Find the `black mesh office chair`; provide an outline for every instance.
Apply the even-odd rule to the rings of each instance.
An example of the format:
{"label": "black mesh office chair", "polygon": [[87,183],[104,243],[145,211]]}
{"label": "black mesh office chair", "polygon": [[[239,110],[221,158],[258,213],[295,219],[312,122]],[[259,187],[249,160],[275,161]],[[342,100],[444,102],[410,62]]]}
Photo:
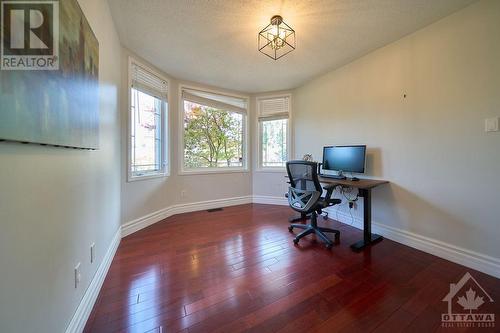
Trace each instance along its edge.
{"label": "black mesh office chair", "polygon": [[[332,199],[331,196],[335,187],[334,185],[330,185],[323,187],[320,184],[317,172],[317,163],[299,160],[286,162],[286,167],[290,184],[287,195],[288,201],[291,208],[300,213],[311,214],[311,223],[306,225],[304,224],[291,224],[288,231],[292,232],[294,228],[306,229],[295,237],[294,242],[296,245],[301,238],[309,234],[314,233],[325,242],[327,248],[329,249],[333,246],[333,242],[324,233],[335,233],[335,243],[338,243],[340,236],[340,231],[332,229],[317,226],[317,216],[322,213],[322,209],[337,204],[341,204],[341,199]],[[325,197],[322,197],[323,189],[327,191]]]}

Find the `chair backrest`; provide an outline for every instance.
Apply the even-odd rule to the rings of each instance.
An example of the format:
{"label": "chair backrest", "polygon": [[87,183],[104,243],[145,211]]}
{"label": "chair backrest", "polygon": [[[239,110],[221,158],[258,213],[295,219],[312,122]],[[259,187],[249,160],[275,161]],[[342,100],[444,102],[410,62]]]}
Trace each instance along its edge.
{"label": "chair backrest", "polygon": [[322,192],[322,188],[319,181],[317,173],[317,162],[312,162],[300,160],[296,160],[294,161],[288,161],[286,164],[287,173],[289,178],[290,184],[288,195],[288,200],[291,208],[300,212],[309,212],[313,210]]}
{"label": "chair backrest", "polygon": [[286,164],[287,173],[289,178],[291,187],[301,190],[313,191],[317,191],[322,192],[322,188],[319,181],[317,171],[318,166],[316,162],[305,161],[301,160],[294,160],[292,161],[288,161]]}

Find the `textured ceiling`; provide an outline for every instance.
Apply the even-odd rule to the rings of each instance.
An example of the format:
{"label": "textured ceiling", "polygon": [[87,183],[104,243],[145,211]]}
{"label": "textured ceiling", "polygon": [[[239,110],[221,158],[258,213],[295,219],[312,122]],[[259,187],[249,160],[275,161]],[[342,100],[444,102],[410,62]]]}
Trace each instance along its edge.
{"label": "textured ceiling", "polygon": [[[108,0],[122,44],[137,54],[174,77],[250,93],[288,89],[297,87],[316,76],[341,66],[373,50],[396,40],[462,8],[475,0],[334,0],[326,1],[284,0],[278,1],[230,0]],[[291,27],[295,29],[297,36],[297,49],[276,62],[257,51],[257,35],[274,14],[280,14]]]}

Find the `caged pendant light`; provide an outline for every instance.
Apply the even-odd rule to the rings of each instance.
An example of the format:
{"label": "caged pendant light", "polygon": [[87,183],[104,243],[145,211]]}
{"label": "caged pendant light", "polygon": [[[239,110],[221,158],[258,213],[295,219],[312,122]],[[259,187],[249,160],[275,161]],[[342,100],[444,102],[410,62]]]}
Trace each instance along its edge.
{"label": "caged pendant light", "polygon": [[271,58],[276,60],[296,49],[296,42],[295,31],[283,21],[283,17],[276,15],[271,18],[269,25],[259,32],[258,37],[258,50]]}

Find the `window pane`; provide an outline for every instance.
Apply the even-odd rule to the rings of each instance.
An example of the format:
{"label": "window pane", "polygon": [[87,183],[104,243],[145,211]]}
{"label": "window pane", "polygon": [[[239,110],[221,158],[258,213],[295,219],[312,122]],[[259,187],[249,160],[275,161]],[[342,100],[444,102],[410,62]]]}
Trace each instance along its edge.
{"label": "window pane", "polygon": [[261,149],[262,167],[284,167],[287,160],[287,133],[288,119],[281,119],[277,120],[261,121],[261,133],[262,137]]}
{"label": "window pane", "polygon": [[243,167],[243,115],[238,113],[223,110],[198,104],[192,102],[184,101],[184,165],[186,169],[208,168]]}
{"label": "window pane", "polygon": [[162,106],[163,101],[157,98],[133,88],[132,87],[131,116],[131,162],[132,173],[136,175],[152,172],[156,172],[162,170],[161,155],[162,148],[161,147],[162,136],[161,132]]}

